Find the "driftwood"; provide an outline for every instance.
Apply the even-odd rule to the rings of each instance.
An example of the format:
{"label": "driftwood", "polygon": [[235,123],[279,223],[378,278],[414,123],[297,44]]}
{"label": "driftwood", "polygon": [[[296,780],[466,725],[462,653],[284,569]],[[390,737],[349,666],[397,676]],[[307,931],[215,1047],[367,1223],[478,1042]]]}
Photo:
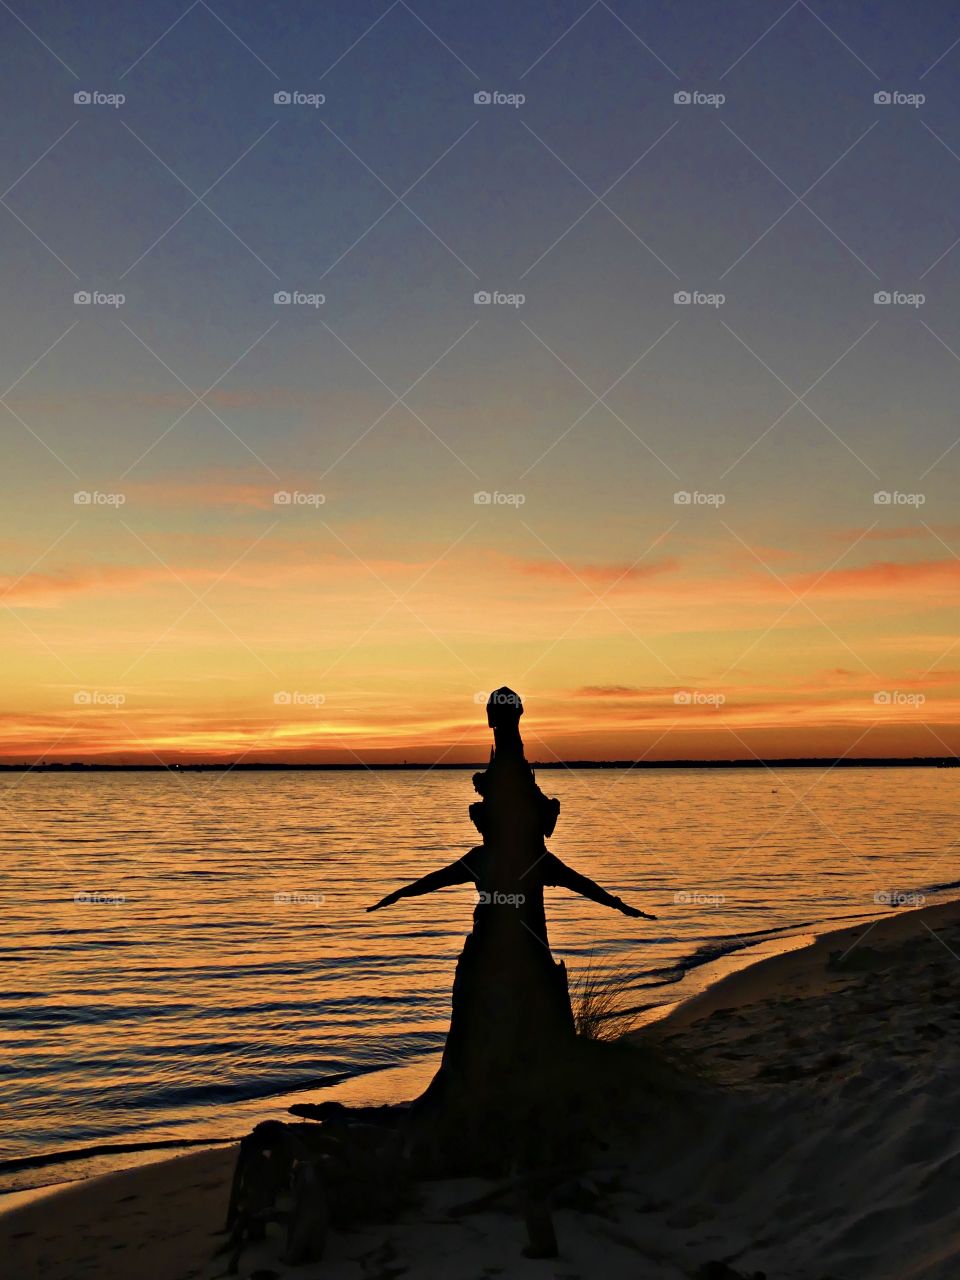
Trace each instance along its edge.
{"label": "driftwood", "polygon": [[365,1125],[290,1123],[269,1120],[256,1126],[241,1142],[231,1188],[225,1228],[227,1239],[217,1252],[230,1254],[229,1274],[236,1274],[244,1244],[263,1239],[269,1222],[287,1227],[282,1261],[293,1264],[321,1259],[329,1229],[344,1229],[364,1220],[390,1219],[411,1197],[411,1183],[401,1145],[394,1130]]}

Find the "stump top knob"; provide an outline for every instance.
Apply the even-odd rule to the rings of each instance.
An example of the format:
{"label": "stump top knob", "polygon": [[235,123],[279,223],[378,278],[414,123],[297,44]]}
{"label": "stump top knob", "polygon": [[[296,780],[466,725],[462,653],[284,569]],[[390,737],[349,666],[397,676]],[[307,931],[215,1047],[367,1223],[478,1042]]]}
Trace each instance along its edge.
{"label": "stump top knob", "polygon": [[520,696],[508,687],[504,686],[493,691],[489,696],[486,706],[488,725],[493,728],[503,727],[517,724],[523,713],[523,708]]}

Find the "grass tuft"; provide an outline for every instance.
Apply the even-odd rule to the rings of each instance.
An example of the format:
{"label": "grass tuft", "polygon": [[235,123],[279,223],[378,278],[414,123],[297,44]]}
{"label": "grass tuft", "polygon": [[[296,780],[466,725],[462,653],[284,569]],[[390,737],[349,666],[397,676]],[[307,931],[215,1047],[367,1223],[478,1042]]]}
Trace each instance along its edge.
{"label": "grass tuft", "polygon": [[631,981],[634,975],[633,969],[626,965],[600,969],[591,962],[576,978],[571,995],[577,1034],[587,1040],[609,1042],[619,1040],[640,1026],[637,1011],[626,1008]]}

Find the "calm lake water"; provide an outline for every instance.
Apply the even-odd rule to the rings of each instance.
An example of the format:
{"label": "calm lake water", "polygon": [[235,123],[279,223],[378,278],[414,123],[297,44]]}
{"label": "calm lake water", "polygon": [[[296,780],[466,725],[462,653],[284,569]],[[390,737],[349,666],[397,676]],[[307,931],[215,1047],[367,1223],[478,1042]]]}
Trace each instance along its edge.
{"label": "calm lake water", "polygon": [[[362,909],[396,885],[445,863],[478,842],[466,812],[473,795],[469,771],[415,773],[9,774],[1,778],[0,889],[4,921],[0,991],[0,1160],[98,1145],[240,1134],[264,1114],[282,1115],[292,1095],[333,1096],[323,1084],[346,1076],[337,1096],[395,1096],[429,1076],[445,1036],[454,963],[471,922],[474,891],[454,888],[370,915]],[[656,923],[629,919],[556,889],[546,891],[553,950],[568,963],[572,982],[588,967],[629,967],[625,1001],[635,1009],[664,1005],[691,994],[726,967],[836,922],[888,911],[883,894],[923,890],[929,899],[954,896],[960,825],[960,770],[926,769],[542,771],[539,784],[563,803],[552,851],[614,892],[660,917]],[[62,1173],[7,1171],[0,1186],[49,1182]],[[366,1074],[390,1066],[405,1073]]]}

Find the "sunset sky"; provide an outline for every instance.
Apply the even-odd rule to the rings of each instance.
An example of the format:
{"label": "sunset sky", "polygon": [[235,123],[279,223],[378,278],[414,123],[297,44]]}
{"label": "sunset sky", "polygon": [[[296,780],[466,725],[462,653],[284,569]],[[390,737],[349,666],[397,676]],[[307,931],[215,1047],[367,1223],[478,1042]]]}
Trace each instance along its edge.
{"label": "sunset sky", "polygon": [[[955,753],[960,747],[960,307],[960,18],[954,5],[558,1],[554,3],[153,1],[137,7],[106,1],[92,14],[47,0],[1,10],[0,429],[1,756],[2,760],[477,760],[485,755],[484,692],[505,682],[522,692],[530,758],[662,758]],[[276,292],[323,295],[322,305],[274,303]],[[526,100],[474,102],[480,91]],[[274,102],[278,92],[327,100]],[[77,92],[126,100],[74,102]]]}

